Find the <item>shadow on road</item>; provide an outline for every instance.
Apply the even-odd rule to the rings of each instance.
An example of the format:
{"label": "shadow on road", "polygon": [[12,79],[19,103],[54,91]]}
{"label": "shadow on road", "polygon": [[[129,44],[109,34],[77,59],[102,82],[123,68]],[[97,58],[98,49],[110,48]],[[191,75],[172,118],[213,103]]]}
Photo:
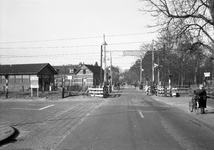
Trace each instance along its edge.
{"label": "shadow on road", "polygon": [[112,94],[111,94],[107,97],[109,98],[113,98],[120,97],[122,95],[118,93],[114,93]]}
{"label": "shadow on road", "polygon": [[15,131],[11,136],[7,138],[2,141],[0,141],[0,148],[4,146],[5,145],[6,145],[10,143],[14,143],[18,141],[16,139],[20,133],[17,129],[13,127],[14,131]]}

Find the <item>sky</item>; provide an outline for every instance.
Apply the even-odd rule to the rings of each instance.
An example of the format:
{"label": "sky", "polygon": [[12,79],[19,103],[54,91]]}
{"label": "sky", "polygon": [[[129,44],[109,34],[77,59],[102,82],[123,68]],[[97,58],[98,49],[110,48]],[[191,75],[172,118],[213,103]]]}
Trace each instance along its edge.
{"label": "sky", "polygon": [[123,56],[123,51],[128,50],[140,50],[140,45],[147,43],[152,43],[152,40],[156,38],[157,34],[155,33],[153,28],[148,28],[147,26],[153,23],[152,17],[139,10],[146,5],[138,0],[0,0],[0,64],[50,63],[52,65],[57,65],[78,64],[81,62],[87,64],[95,64],[96,61],[100,66],[100,56],[101,46],[105,40],[106,44],[106,52],[107,62],[106,66],[110,66],[110,58],[112,58],[112,65],[117,66],[122,70],[130,68],[138,58],[133,56]]}

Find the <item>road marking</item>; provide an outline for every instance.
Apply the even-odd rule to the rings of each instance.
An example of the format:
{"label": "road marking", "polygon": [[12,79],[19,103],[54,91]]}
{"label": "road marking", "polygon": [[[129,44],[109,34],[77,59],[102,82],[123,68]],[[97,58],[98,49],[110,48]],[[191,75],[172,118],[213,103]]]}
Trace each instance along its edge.
{"label": "road marking", "polygon": [[39,109],[39,110],[43,110],[50,107],[54,106],[54,104],[50,105],[49,105],[45,107]]}
{"label": "road marking", "polygon": [[12,108],[10,109],[23,110],[43,110],[50,107],[54,106],[54,104],[50,105],[43,107],[39,109],[31,108]]}
{"label": "road marking", "polygon": [[38,109],[26,108],[11,108],[11,109],[24,110],[38,110]]}
{"label": "road marking", "polygon": [[141,111],[139,109],[138,111],[140,115],[142,119],[143,117],[144,119],[144,117]]}

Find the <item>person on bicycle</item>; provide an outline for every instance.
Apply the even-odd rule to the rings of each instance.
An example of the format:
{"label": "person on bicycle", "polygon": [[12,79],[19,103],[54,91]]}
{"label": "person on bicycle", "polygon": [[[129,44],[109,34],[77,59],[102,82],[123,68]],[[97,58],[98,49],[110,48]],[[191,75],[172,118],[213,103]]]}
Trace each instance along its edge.
{"label": "person on bicycle", "polygon": [[207,94],[206,90],[205,90],[203,85],[201,83],[199,86],[199,89],[195,91],[195,94],[199,96],[199,108],[201,108],[201,113],[205,113],[206,104],[207,98]]}

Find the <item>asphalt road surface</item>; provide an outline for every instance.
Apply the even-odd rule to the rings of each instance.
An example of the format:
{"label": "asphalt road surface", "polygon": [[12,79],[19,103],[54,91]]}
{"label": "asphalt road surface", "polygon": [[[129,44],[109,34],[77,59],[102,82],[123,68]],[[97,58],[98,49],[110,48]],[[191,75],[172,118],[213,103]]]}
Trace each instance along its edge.
{"label": "asphalt road surface", "polygon": [[178,150],[214,150],[214,126],[207,124],[193,116],[176,108],[155,100],[139,91],[133,88],[123,87],[120,92],[113,93],[111,96],[105,99],[99,98],[88,98],[77,100],[55,101],[33,101],[29,102],[23,101],[1,102],[0,116],[2,120],[18,129],[19,133],[15,139],[1,146],[0,149],[47,149],[94,150]]}

